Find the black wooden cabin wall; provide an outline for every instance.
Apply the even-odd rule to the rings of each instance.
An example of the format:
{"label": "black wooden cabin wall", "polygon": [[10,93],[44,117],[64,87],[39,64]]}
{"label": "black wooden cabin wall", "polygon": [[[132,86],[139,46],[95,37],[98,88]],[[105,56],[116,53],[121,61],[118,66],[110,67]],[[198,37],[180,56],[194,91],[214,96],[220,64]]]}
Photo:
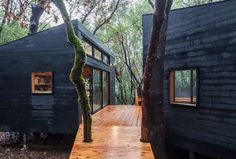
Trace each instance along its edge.
{"label": "black wooden cabin wall", "polygon": [[[31,132],[60,133],[65,134],[75,134],[81,121],[81,112],[77,102],[77,95],[73,86],[69,79],[69,75],[73,62],[73,48],[66,38],[65,28],[64,24],[22,39],[0,46],[0,131]],[[53,94],[47,95],[36,95],[31,93],[31,72],[40,72],[53,71]],[[99,69],[110,73],[110,104],[114,103],[115,92],[114,68],[88,56],[86,64],[93,68]],[[82,26],[76,19],[73,24],[79,37],[84,36],[88,40],[98,47],[104,47],[105,52],[109,50],[106,47]],[[107,54],[111,61],[114,62],[114,58],[109,52]],[[81,29],[82,35],[78,29]]]}
{"label": "black wooden cabin wall", "polygon": [[[76,93],[69,79],[68,75],[73,63],[73,51],[69,43],[66,42],[64,27],[63,25],[22,39],[0,47],[0,97],[0,130],[5,131],[30,132],[37,132],[60,133],[71,134],[77,131],[79,118],[78,114],[79,110],[76,100]],[[38,72],[41,71],[53,71],[53,95],[31,95],[31,72]]]}
{"label": "black wooden cabin wall", "polygon": [[[165,62],[164,89],[164,104],[167,132],[167,139],[168,143],[177,146],[210,156],[228,159],[235,158],[236,154],[236,26],[236,0],[222,2],[172,11],[170,15],[167,40]],[[180,68],[199,68],[199,106],[195,108],[191,108],[186,106],[176,106],[170,105],[168,100],[169,96],[169,83],[168,78],[170,70]],[[144,38],[143,51],[145,60],[150,34],[152,23],[152,15],[143,15]],[[157,120],[152,120],[151,141],[155,153],[157,144],[156,138]],[[152,116],[155,116],[155,97],[151,97],[153,98]],[[153,91],[159,91],[157,87]]]}

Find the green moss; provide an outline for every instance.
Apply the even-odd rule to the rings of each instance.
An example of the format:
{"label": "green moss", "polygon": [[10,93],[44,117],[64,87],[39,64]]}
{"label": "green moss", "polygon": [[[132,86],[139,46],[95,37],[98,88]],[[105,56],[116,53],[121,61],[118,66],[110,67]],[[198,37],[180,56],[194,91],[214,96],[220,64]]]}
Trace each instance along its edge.
{"label": "green moss", "polygon": [[84,142],[91,142],[92,140],[91,125],[92,127],[91,107],[90,109],[89,99],[86,92],[85,81],[83,77],[83,70],[85,65],[86,59],[86,54],[84,48],[80,39],[76,35],[69,17],[64,4],[63,0],[58,0],[54,2],[60,11],[63,17],[67,30],[68,37],[74,49],[74,63],[69,76],[70,79],[74,85],[78,95],[78,101],[80,104],[82,112],[83,117],[84,133]]}
{"label": "green moss", "polygon": [[70,79],[74,84],[76,88],[76,90],[79,96],[79,98],[78,100],[82,109],[83,112],[84,124],[85,125],[84,132],[85,133],[87,137],[83,140],[87,142],[91,140],[91,137],[89,137],[91,134],[91,125],[92,121],[91,114],[90,115],[91,110],[89,102],[89,99],[87,95],[85,85],[85,81],[83,77],[83,69],[85,65],[86,57],[86,55],[84,49],[80,40],[78,37],[74,37],[72,31],[72,34],[69,34],[69,39],[71,42],[74,48],[74,64],[71,70],[70,75]]}

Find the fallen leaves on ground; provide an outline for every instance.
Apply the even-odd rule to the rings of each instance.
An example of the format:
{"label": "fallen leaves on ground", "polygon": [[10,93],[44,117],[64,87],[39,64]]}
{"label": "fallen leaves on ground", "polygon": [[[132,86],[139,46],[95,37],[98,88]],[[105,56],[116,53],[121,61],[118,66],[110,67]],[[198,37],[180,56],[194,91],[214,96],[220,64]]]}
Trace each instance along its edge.
{"label": "fallen leaves on ground", "polygon": [[32,140],[28,142],[28,149],[23,151],[22,147],[23,147],[22,143],[18,142],[19,143],[11,143],[6,140],[4,133],[0,132],[0,159],[68,159],[70,154],[71,149],[73,142],[73,137],[67,138],[48,138],[45,140],[38,140],[36,141]]}

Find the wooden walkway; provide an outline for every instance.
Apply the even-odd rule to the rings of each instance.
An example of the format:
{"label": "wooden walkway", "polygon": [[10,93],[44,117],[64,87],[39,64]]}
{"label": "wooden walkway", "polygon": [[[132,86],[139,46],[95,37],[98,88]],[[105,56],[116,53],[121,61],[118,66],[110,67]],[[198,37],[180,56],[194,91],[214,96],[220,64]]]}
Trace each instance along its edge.
{"label": "wooden walkway", "polygon": [[83,143],[82,125],[79,129],[71,152],[70,159],[154,159],[150,144],[140,142],[140,136],[141,114],[141,107],[133,106],[108,106],[102,110],[94,115],[93,116],[93,125],[92,129],[93,141],[92,143]]}

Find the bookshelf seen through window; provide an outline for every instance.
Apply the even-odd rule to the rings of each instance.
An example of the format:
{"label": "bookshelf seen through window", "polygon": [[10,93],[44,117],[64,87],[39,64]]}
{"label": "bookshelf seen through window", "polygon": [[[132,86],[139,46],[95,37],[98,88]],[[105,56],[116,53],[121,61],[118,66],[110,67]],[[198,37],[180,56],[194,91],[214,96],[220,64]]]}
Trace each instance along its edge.
{"label": "bookshelf seen through window", "polygon": [[35,94],[52,94],[53,92],[53,88],[52,90],[53,84],[52,85],[53,77],[53,73],[51,72],[33,72],[32,75],[32,93]]}

